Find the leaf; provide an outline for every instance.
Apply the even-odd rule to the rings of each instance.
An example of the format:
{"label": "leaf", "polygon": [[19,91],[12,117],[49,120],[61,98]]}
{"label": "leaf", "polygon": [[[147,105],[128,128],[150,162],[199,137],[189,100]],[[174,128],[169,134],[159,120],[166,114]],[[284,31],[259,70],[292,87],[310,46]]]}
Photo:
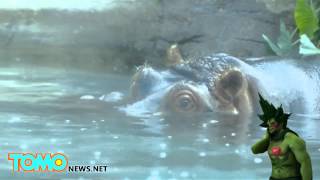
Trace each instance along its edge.
{"label": "leaf", "polygon": [[292,46],[292,41],[290,32],[288,31],[287,30],[283,21],[280,21],[280,36],[279,36],[277,44],[280,49],[282,49],[283,52],[287,52],[291,50]]}
{"label": "leaf", "polygon": [[297,0],[296,2],[296,6],[294,14],[295,18],[295,22],[299,30],[300,35],[305,34],[311,39],[313,39],[314,35],[314,31],[315,33],[319,28],[318,24],[319,22],[315,9],[313,6],[314,5],[308,5],[305,0]]}
{"label": "leaf", "polygon": [[279,47],[276,46],[267,36],[263,34],[262,36],[266,42],[267,42],[269,46],[273,51],[273,52],[279,56],[282,56],[282,53]]}
{"label": "leaf", "polygon": [[304,34],[302,35],[301,35],[300,39],[300,43],[299,52],[300,54],[308,56],[309,55],[315,55],[320,54],[320,49],[315,46],[308,37],[308,36]]}
{"label": "leaf", "polygon": [[275,44],[265,35],[264,34],[262,35],[264,39],[268,44],[275,54],[279,56],[283,56],[289,53],[291,50],[293,46],[292,39],[292,34],[288,31],[287,30],[283,21],[280,21],[280,34],[277,40],[277,43]]}

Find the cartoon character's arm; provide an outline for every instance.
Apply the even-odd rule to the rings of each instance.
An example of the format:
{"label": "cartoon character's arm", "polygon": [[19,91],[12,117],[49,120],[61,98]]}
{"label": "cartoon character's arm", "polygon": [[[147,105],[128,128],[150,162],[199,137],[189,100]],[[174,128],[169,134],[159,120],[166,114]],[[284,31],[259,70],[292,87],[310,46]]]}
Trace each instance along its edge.
{"label": "cartoon character's arm", "polygon": [[266,131],[266,133],[263,138],[253,145],[251,149],[254,154],[263,153],[267,151],[270,141],[269,139],[269,135]]}
{"label": "cartoon character's arm", "polygon": [[296,159],[300,164],[300,171],[303,180],[312,180],[312,166],[310,157],[306,149],[306,146],[304,140],[290,133],[289,132],[286,136],[286,139],[288,139],[288,143],[291,150],[294,154],[296,158]]}

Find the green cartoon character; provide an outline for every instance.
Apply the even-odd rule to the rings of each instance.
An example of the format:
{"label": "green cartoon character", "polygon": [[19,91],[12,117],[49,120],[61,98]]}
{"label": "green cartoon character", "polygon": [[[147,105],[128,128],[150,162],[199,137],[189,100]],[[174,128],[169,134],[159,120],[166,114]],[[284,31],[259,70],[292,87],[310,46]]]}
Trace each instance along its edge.
{"label": "green cartoon character", "polygon": [[256,143],[252,147],[252,152],[255,154],[267,152],[271,161],[272,165],[272,172],[270,180],[312,180],[312,169],[311,160],[307,151],[305,143],[303,139],[298,136],[298,134],[288,128],[287,127],[287,121],[289,118],[290,114],[284,113],[282,106],[275,108],[275,106],[267,101],[259,94],[260,101],[259,101],[263,114],[258,116],[263,122],[260,126],[267,128],[267,131],[263,138]]}

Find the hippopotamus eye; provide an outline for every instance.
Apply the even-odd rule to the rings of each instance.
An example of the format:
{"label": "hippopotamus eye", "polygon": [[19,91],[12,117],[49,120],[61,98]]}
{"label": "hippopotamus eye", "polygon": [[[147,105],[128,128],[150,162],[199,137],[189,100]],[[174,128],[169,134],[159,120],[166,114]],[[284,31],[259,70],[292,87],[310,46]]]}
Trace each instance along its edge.
{"label": "hippopotamus eye", "polygon": [[177,110],[182,111],[192,111],[196,109],[197,108],[196,105],[195,99],[193,99],[193,96],[186,94],[185,94],[178,96],[175,100],[175,105]]}
{"label": "hippopotamus eye", "polygon": [[190,89],[186,88],[185,89],[180,87],[181,88],[173,88],[168,94],[167,99],[166,97],[167,109],[168,107],[170,111],[179,112],[195,112],[200,110],[201,109],[201,105],[200,100],[198,96],[195,92]]}

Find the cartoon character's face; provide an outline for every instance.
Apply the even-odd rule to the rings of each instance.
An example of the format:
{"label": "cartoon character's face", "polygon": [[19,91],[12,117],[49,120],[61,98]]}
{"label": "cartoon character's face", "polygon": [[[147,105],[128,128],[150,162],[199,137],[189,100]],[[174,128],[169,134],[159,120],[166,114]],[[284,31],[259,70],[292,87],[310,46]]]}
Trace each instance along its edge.
{"label": "cartoon character's face", "polygon": [[282,128],[282,123],[278,123],[273,117],[272,119],[268,120],[268,132],[271,134],[273,134],[280,131]]}

